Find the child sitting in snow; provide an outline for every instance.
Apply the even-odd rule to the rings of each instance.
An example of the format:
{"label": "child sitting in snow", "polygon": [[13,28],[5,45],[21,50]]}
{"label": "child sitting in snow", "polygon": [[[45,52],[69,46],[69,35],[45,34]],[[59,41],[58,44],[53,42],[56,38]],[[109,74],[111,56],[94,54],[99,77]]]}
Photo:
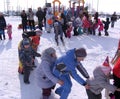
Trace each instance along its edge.
{"label": "child sitting in snow", "polygon": [[101,93],[104,88],[112,92],[113,93],[116,91],[120,91],[120,88],[118,88],[115,86],[111,84],[110,83],[109,81],[110,77],[111,67],[109,65],[109,61],[108,56],[102,66],[99,66],[94,69],[93,74],[94,77],[87,80],[87,84],[91,87],[88,89],[86,89],[87,95],[88,95],[88,99],[102,99],[102,97]]}
{"label": "child sitting in snow", "polygon": [[6,28],[7,29],[7,33],[10,41],[12,38],[12,25],[10,24],[8,24]]}

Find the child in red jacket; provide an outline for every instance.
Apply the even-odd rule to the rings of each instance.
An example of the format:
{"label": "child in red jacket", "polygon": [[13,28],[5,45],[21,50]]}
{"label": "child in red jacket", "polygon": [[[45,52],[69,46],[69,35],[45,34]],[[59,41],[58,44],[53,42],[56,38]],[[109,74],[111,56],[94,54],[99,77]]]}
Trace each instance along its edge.
{"label": "child in red jacket", "polygon": [[42,31],[38,29],[36,31],[36,35],[31,37],[32,41],[32,47],[36,52],[38,47],[38,46],[40,43],[40,36],[42,35]]}

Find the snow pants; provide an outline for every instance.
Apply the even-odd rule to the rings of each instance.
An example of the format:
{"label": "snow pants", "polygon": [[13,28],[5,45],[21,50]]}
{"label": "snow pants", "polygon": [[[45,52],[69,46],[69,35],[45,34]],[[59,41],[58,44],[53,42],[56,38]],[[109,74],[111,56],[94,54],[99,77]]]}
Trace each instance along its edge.
{"label": "snow pants", "polygon": [[68,99],[68,96],[71,91],[72,83],[70,77],[70,75],[68,74],[64,74],[66,75],[61,75],[59,79],[60,79],[64,81],[64,84],[58,88],[56,89],[55,93],[59,95],[60,95],[60,99]]}
{"label": "snow pants", "polygon": [[86,90],[88,97],[88,99],[102,99],[102,95],[100,94],[97,95],[92,92],[88,89]]}
{"label": "snow pants", "polygon": [[24,82],[29,82],[29,78],[31,69],[31,67],[27,66],[25,66],[24,69]]}

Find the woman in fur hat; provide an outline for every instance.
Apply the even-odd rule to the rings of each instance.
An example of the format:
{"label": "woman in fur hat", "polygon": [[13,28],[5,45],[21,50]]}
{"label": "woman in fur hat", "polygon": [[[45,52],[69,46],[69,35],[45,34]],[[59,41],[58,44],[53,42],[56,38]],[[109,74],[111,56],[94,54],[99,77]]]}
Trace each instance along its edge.
{"label": "woman in fur hat", "polygon": [[57,83],[61,85],[64,83],[62,82],[64,81],[60,80],[53,75],[52,72],[53,65],[55,61],[57,58],[55,49],[51,47],[50,47],[46,49],[45,49],[42,54],[41,58],[41,62],[37,69],[36,70],[36,81],[39,87],[42,88],[42,97],[43,95],[42,99],[49,99],[49,97],[51,94],[51,90],[54,89],[54,88],[56,84]]}

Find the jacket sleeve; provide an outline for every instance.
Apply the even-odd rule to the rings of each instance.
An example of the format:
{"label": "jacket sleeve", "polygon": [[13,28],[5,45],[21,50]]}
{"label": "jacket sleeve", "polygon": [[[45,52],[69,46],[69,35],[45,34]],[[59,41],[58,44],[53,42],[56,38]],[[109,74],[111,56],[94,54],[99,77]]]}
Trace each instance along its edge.
{"label": "jacket sleeve", "polygon": [[72,70],[70,73],[74,80],[75,80],[80,84],[84,86],[86,85],[86,81],[79,76],[76,71],[77,70]]}
{"label": "jacket sleeve", "polygon": [[48,62],[44,61],[42,64],[44,65],[42,67],[46,77],[50,80],[55,83],[57,83],[59,79],[52,74],[52,71]]}
{"label": "jacket sleeve", "polygon": [[41,54],[36,52],[33,48],[32,51],[33,55],[37,57],[41,57]]}
{"label": "jacket sleeve", "polygon": [[78,71],[86,78],[88,79],[90,77],[88,73],[81,63],[77,66]]}

